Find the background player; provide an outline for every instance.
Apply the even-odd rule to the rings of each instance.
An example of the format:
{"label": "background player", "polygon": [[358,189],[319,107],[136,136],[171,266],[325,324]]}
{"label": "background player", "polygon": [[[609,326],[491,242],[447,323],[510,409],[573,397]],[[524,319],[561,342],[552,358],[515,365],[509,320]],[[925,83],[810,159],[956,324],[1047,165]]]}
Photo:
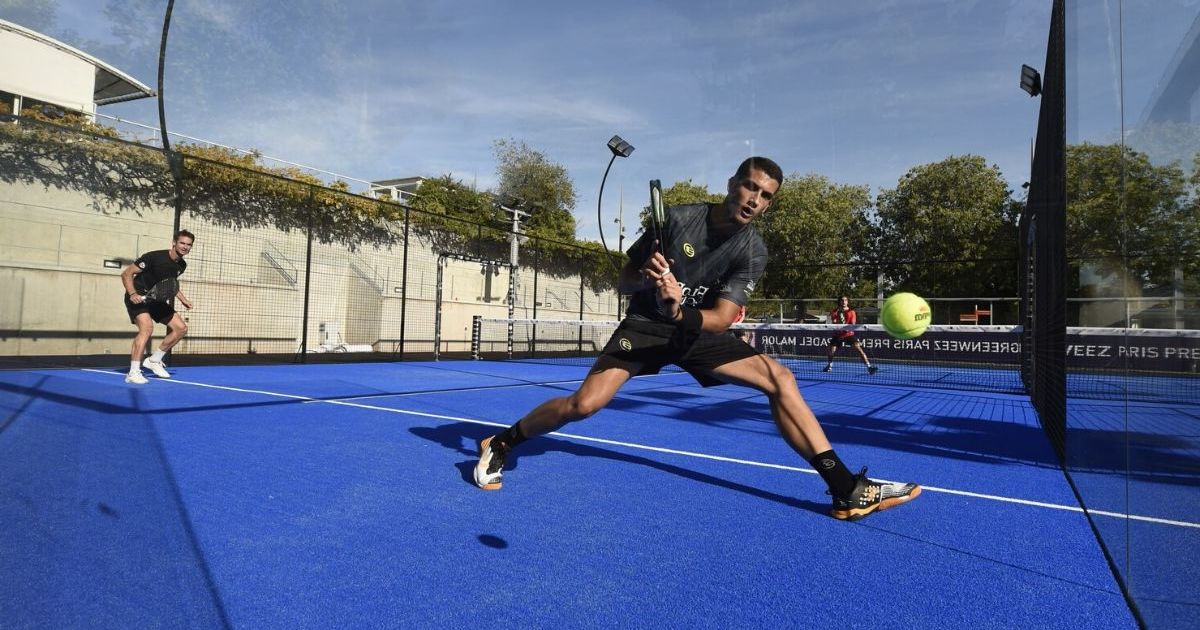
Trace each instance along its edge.
{"label": "background player", "polygon": [[[170,378],[163,361],[166,352],[187,334],[187,324],[168,300],[174,296],[186,308],[190,310],[193,304],[178,290],[172,295],[155,295],[153,300],[147,300],[147,294],[166,280],[175,280],[188,267],[184,257],[191,251],[195,236],[187,230],[180,230],[173,238],[170,249],[146,252],[121,272],[121,280],[125,290],[124,302],[131,322],[137,326],[137,333],[132,343],[130,369],[125,379],[125,383],[146,384],[147,380],[141,370],[142,365],[161,378]],[[148,343],[153,331],[154,322],[165,324],[169,329],[158,349],[149,357],[142,361]]]}
{"label": "background player", "polygon": [[[867,369],[869,374],[875,374],[878,370],[871,363],[854,332],[851,328],[834,331],[829,344],[827,356],[827,364],[822,371],[827,372],[832,370],[833,359],[839,347],[843,345],[851,345],[858,353]],[[838,305],[830,314],[830,323],[851,326],[857,324],[856,311],[851,307],[849,296],[840,296]]]}

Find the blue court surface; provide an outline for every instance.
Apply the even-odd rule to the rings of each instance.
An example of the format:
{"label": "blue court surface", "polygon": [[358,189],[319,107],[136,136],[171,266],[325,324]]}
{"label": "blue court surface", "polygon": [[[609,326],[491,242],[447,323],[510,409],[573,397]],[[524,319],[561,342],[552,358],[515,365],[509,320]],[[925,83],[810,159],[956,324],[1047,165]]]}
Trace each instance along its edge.
{"label": "blue court surface", "polygon": [[[0,618],[3,628],[88,628],[615,627],[1137,628],[1137,623],[1025,397],[850,383],[800,381],[802,390],[846,464],[879,478],[920,482],[925,492],[914,502],[851,524],[834,520],[820,478],[778,437],[763,397],[734,385],[703,389],[682,373],[635,378],[599,415],[523,445],[510,458],[501,492],[482,492],[470,482],[477,440],[512,422],[543,399],[573,391],[586,368],[497,362],[445,362],[301,366],[172,368],[173,379],[127,386],[117,370],[0,371]],[[1140,534],[1170,549],[1200,550],[1200,528],[1191,509],[1139,515]],[[1197,579],[1194,568],[1177,578],[1189,585]]]}

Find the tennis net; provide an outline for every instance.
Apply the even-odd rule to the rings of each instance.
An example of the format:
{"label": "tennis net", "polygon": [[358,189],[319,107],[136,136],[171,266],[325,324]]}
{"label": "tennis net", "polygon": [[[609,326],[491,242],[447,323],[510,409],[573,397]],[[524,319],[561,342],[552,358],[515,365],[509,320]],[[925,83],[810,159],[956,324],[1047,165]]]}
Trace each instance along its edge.
{"label": "tennis net", "polygon": [[[870,375],[853,347],[839,348],[830,371],[824,371],[830,339],[842,326],[823,324],[738,324],[729,332],[781,362],[803,381],[855,382],[1015,394],[1027,394],[1019,372],[1023,353],[1021,326],[979,326],[933,325],[917,339],[895,340],[878,325],[854,326],[855,336],[878,371]],[[1073,397],[1200,404],[1200,331],[1143,329],[1069,328],[1067,334],[1068,393]],[[588,365],[600,354],[619,322],[592,320],[495,319],[476,317],[472,329],[472,355],[477,359]]]}

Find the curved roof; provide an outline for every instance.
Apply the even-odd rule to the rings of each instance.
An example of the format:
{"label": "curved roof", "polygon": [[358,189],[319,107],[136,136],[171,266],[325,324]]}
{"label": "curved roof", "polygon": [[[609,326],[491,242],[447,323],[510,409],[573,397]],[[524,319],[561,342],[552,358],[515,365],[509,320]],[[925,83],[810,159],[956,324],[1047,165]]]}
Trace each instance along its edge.
{"label": "curved roof", "polygon": [[18,34],[79,58],[94,66],[96,70],[93,98],[96,105],[104,105],[156,96],[154,90],[120,70],[90,55],[50,37],[8,21],[0,20],[0,29]]}

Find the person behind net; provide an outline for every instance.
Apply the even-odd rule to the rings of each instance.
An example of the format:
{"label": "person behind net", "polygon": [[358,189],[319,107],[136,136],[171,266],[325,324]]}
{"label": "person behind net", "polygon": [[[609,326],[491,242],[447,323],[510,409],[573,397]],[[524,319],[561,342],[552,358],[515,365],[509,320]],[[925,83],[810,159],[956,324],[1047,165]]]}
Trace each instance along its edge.
{"label": "person behind net", "polygon": [[877,367],[872,365],[860,342],[855,335],[852,326],[857,324],[856,311],[851,307],[849,296],[840,296],[838,305],[830,312],[830,323],[848,327],[835,331],[830,341],[827,356],[827,364],[822,370],[829,373],[832,369],[834,356],[840,346],[850,345],[857,351],[867,369],[869,374],[877,373]]}
{"label": "person behind net", "polygon": [[669,207],[660,244],[649,231],[628,250],[630,258],[619,279],[619,290],[632,296],[625,316],[575,393],[545,401],[507,429],[478,441],[479,459],[473,471],[474,482],[484,490],[500,490],[506,456],[525,441],[557,430],[567,423],[587,418],[605,407],[623,384],[636,375],[654,374],[667,364],[679,365],[704,387],[728,383],[751,387],[765,394],[777,427],[789,446],[816,469],[833,495],[832,516],[849,521],[909,501],[920,493],[918,484],[890,483],[868,479],[865,467],[855,476],[832,449],[821,425],[801,395],[791,370],[726,332],[765,269],[768,249],[751,223],[768,209],[784,178],[778,164],[764,157],[744,160],[728,182],[724,202]]}
{"label": "person behind net", "polygon": [[[754,341],[751,331],[739,328],[732,330],[732,336],[741,341],[753,345]],[[744,321],[746,314],[746,306],[742,304],[732,320],[731,324],[738,324]]]}
{"label": "person behind net", "polygon": [[[187,230],[181,230],[174,235],[170,249],[146,252],[123,270],[120,277],[125,290],[124,302],[131,322],[138,327],[132,344],[130,369],[125,378],[125,383],[144,384],[148,382],[141,370],[143,366],[161,378],[170,378],[163,361],[165,354],[187,334],[187,324],[169,301],[173,296],[189,311],[193,305],[178,289],[178,278],[188,266],[184,258],[191,250],[195,236]],[[154,321],[165,325],[169,328],[158,349],[143,361],[146,347],[153,332]]]}

